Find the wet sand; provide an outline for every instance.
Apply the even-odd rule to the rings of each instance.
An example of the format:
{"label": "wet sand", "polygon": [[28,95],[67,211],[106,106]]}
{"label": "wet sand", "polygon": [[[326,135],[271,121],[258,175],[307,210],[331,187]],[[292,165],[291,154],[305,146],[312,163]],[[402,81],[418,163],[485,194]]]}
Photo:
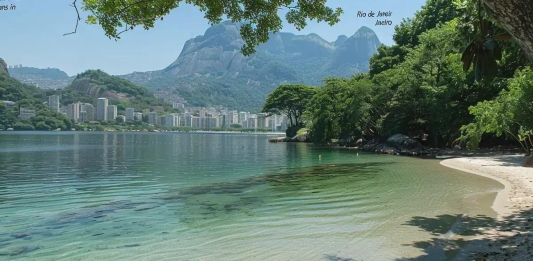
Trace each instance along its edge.
{"label": "wet sand", "polygon": [[501,155],[497,156],[456,158],[443,160],[441,164],[447,167],[490,178],[502,183],[505,187],[497,196],[492,207],[499,215],[496,227],[484,230],[480,236],[470,242],[469,246],[464,248],[456,260],[533,260],[533,210],[533,168],[522,167],[524,155]]}

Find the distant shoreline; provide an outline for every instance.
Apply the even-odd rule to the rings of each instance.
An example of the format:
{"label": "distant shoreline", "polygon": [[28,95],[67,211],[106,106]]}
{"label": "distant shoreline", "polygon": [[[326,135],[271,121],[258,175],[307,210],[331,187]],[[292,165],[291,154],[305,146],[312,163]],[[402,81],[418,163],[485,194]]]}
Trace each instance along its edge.
{"label": "distant shoreline", "polygon": [[73,130],[63,131],[55,131],[49,130],[51,131],[41,130],[0,130],[0,134],[3,133],[74,133],[99,133],[97,132],[104,133],[122,132],[133,133],[187,133],[210,134],[245,134],[268,135],[275,135],[277,136],[286,134],[283,132],[252,132],[230,131],[172,131],[162,131],[158,130],[152,131],[142,131],[138,130],[128,131],[114,131],[110,130],[100,131]]}

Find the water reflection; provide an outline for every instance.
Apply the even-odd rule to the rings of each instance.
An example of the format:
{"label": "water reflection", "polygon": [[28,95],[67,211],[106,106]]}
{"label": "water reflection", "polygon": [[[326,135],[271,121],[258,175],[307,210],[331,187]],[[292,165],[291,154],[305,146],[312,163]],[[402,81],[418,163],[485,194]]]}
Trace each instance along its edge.
{"label": "water reflection", "polygon": [[[430,162],[407,158],[370,155],[357,156],[344,151],[326,150],[300,143],[267,143],[267,137],[259,135],[229,135],[166,133],[12,133],[0,134],[0,210],[0,257],[27,259],[59,258],[72,259],[127,260],[143,258],[158,260],[168,256],[179,256],[185,260],[219,260],[222,252],[229,259],[248,260],[253,259],[322,260],[326,257],[356,257],[345,251],[365,250],[365,260],[390,260],[374,251],[382,243],[392,248],[410,237],[424,239],[425,234],[417,228],[410,230],[402,226],[413,216],[427,217],[437,210],[452,216],[466,209],[476,212],[479,208],[476,202],[462,202],[473,192],[497,188],[480,177],[451,172]],[[414,163],[420,168],[412,169]]]}

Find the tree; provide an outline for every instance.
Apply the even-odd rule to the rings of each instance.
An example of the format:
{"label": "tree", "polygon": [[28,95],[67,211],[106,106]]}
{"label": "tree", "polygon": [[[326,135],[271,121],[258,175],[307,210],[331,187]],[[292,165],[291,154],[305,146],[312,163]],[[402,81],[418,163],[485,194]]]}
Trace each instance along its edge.
{"label": "tree", "polygon": [[307,108],[307,106],[310,101],[317,92],[317,88],[299,84],[284,84],[276,88],[273,92],[269,94],[263,107],[262,112],[272,115],[286,114],[289,120],[289,127],[302,127],[301,117]]}
{"label": "tree", "polygon": [[305,117],[310,120],[310,134],[313,141],[319,144],[326,144],[337,138],[348,139],[362,134],[362,126],[368,115],[370,92],[372,85],[371,81],[366,78],[359,78],[355,77],[350,79],[330,78],[325,80],[325,86],[320,88],[309,104]]}
{"label": "tree", "polygon": [[333,25],[339,22],[339,17],[344,11],[339,8],[333,9],[326,6],[326,0],[279,0],[275,1],[253,0],[131,0],[83,0],[82,9],[93,13],[87,17],[86,22],[90,24],[98,24],[105,30],[105,35],[112,39],[120,39],[120,34],[141,25],[146,30],[154,27],[156,21],[161,19],[183,2],[194,5],[205,13],[205,17],[212,25],[220,23],[224,16],[235,22],[244,22],[240,30],[241,35],[245,43],[242,48],[243,54],[248,55],[254,53],[254,48],[269,39],[269,34],[278,32],[282,27],[282,21],[277,13],[283,8],[288,9],[285,19],[299,30],[304,28],[307,23],[307,19],[328,22],[328,24]]}
{"label": "tree", "polygon": [[475,117],[473,122],[461,128],[462,132],[462,136],[459,140],[467,143],[468,148],[473,149],[477,148],[483,134],[486,133],[493,133],[499,136],[504,134],[518,141],[527,155],[531,155],[531,148],[533,148],[533,116],[533,102],[533,71],[529,68],[517,72],[515,77],[509,79],[509,91],[503,90],[497,98],[493,100],[480,102],[475,106],[470,107],[469,111]]}

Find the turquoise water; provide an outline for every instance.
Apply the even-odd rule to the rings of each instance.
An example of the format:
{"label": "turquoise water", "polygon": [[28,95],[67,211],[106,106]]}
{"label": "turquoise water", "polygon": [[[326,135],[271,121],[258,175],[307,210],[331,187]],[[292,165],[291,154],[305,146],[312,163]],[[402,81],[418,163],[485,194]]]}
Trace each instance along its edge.
{"label": "turquoise water", "polygon": [[[425,250],[413,243],[430,239],[435,235],[408,223],[415,217],[430,217],[461,214],[495,216],[489,207],[495,195],[503,186],[495,181],[445,168],[434,161],[405,157],[359,154],[354,151],[325,149],[299,143],[267,143],[268,135],[238,134],[137,133],[27,132],[1,132],[0,140],[0,259],[13,260],[344,260],[391,260],[422,255]],[[448,228],[452,224],[432,224]]]}

